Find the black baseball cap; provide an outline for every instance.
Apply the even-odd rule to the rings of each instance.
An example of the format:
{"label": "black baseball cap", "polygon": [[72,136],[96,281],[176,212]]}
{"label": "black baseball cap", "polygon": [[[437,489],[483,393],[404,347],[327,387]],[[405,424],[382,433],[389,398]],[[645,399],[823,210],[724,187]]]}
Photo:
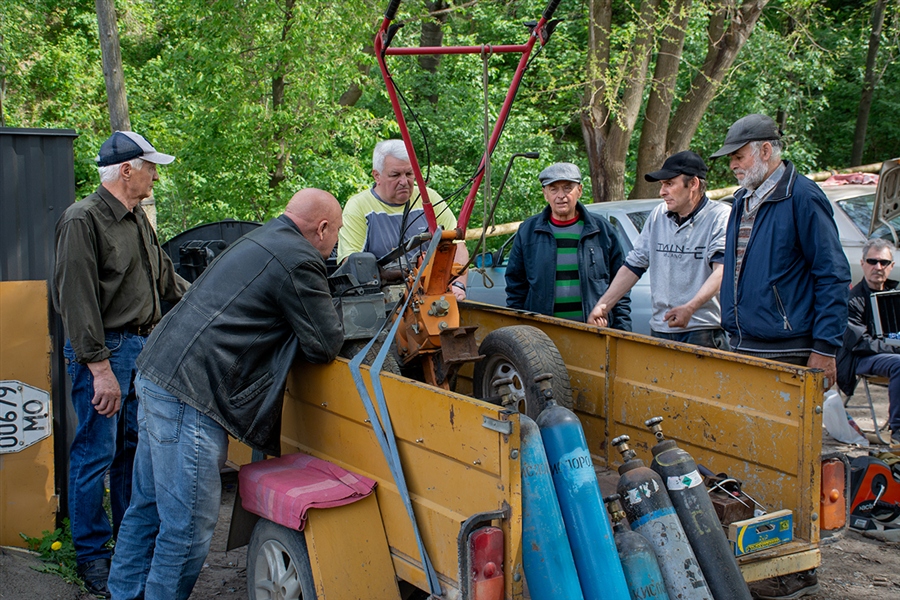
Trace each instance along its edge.
{"label": "black baseball cap", "polygon": [[759,114],[752,114],[744,117],[735,122],[729,129],[723,147],[713,154],[710,158],[716,158],[730,154],[752,141],[781,140],[782,133],[773,119],[765,115]]}
{"label": "black baseball cap", "polygon": [[144,137],[136,133],[128,131],[116,131],[102,144],[98,155],[95,160],[100,167],[118,164],[137,158],[156,164],[167,165],[175,160],[174,156],[158,152]]}
{"label": "black baseball cap", "polygon": [[695,176],[701,179],[706,179],[708,170],[706,165],[702,158],[695,152],[686,150],[674,154],[666,159],[661,169],[644,175],[645,180],[649,182],[671,179],[679,175]]}

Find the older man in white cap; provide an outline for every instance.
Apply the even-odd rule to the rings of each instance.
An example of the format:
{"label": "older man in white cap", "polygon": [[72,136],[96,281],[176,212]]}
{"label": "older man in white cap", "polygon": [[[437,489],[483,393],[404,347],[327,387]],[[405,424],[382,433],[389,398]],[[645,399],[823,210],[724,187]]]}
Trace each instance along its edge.
{"label": "older man in white cap", "polygon": [[[72,385],[72,403],[79,421],[70,452],[69,515],[79,574],[89,591],[100,597],[109,597],[107,583],[111,555],[108,543],[115,535],[131,497],[132,465],[137,439],[137,404],[134,387],[135,361],[153,327],[162,319],[160,300],[177,302],[188,288],[188,283],[177,275],[139,203],[151,195],[154,182],[158,180],[157,165],[170,164],[175,156],[160,153],[140,134],[118,131],[103,143],[96,158],[101,184],[93,194],[69,207],[57,225],[53,301],[63,320],[68,338],[64,350]],[[109,522],[104,509],[104,478],[108,470],[110,478],[109,490],[113,523]]]}
{"label": "older man in white cap", "polygon": [[[582,195],[581,172],[576,165],[569,163],[555,163],[542,171],[539,176],[547,206],[543,211],[522,223],[516,235],[510,255],[506,272],[507,307],[584,322],[624,262],[624,254],[613,227],[605,220],[588,212],[579,201]],[[608,316],[608,327],[631,331],[630,299],[627,295],[613,307]]]}

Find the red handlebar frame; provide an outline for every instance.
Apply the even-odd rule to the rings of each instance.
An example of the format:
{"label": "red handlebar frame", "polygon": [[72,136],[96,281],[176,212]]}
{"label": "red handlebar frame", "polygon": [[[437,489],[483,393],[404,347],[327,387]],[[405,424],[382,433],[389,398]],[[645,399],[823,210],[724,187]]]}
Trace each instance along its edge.
{"label": "red handlebar frame", "polygon": [[474,206],[476,196],[484,175],[485,163],[496,147],[510,110],[535,42],[546,43],[547,37],[543,35],[544,28],[561,0],[551,0],[524,45],[422,47],[386,48],[391,23],[401,0],[391,0],[383,21],[374,41],[374,49],[400,131],[408,153],[430,232],[434,232],[437,227],[435,212],[429,199],[424,180],[394,83],[386,65],[385,55],[431,55],[505,53],[521,53],[520,59],[490,137],[487,150],[482,158],[457,220],[457,235],[463,238]]}

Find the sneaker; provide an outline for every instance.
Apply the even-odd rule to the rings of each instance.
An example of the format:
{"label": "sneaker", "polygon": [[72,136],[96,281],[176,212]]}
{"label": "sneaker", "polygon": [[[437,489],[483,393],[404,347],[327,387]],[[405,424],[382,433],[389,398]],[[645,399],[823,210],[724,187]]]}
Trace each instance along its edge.
{"label": "sneaker", "polygon": [[83,580],[85,587],[90,593],[99,598],[106,599],[111,598],[111,594],[108,588],[108,580],[110,568],[110,558],[104,558],[91,561],[78,566],[77,571],[79,577]]}
{"label": "sneaker", "polygon": [[892,431],[891,436],[891,446],[900,446],[900,429]]}
{"label": "sneaker", "polygon": [[805,571],[771,578],[751,583],[750,588],[752,597],[758,600],[785,600],[794,599],[818,593],[820,589],[817,576],[816,569]]}

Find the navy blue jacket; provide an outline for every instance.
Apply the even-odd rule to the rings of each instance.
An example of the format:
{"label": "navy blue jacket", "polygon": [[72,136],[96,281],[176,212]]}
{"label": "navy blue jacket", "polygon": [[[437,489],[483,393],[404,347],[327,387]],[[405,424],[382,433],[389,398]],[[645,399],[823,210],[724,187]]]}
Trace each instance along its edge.
{"label": "navy blue jacket", "polygon": [[320,254],[287,216],[281,215],[239,239],[219,255],[155,329],[136,363],[141,374],[224,427],[234,437],[269,455],[280,456],[280,427],[286,377],[296,357],[316,364],[333,361],[343,342],[343,327],[333,305],[327,280],[325,263]]}
{"label": "navy blue jacket", "polygon": [[736,194],[727,230],[723,281],[721,289],[722,325],[731,335],[731,344],[737,350],[784,351],[805,350],[832,356],[841,345],[848,317],[848,301],[850,278],[849,265],[841,247],[831,205],[822,191],[814,182],[797,173],[793,165],[785,160],[785,172],[773,191],[759,208],[745,253],[739,279],[735,284],[736,242],[747,191],[741,188]]}
{"label": "navy blue jacket", "polygon": [[[507,306],[513,308],[552,316],[554,307],[557,257],[557,245],[549,223],[551,211],[548,205],[542,212],[524,221],[519,228],[512,246],[506,271]],[[582,323],[608,287],[612,279],[624,263],[624,253],[613,228],[606,220],[587,211],[580,202],[576,206],[585,224],[578,245],[578,260],[583,314],[581,319]],[[609,327],[631,332],[630,296],[626,295],[612,308]]]}

